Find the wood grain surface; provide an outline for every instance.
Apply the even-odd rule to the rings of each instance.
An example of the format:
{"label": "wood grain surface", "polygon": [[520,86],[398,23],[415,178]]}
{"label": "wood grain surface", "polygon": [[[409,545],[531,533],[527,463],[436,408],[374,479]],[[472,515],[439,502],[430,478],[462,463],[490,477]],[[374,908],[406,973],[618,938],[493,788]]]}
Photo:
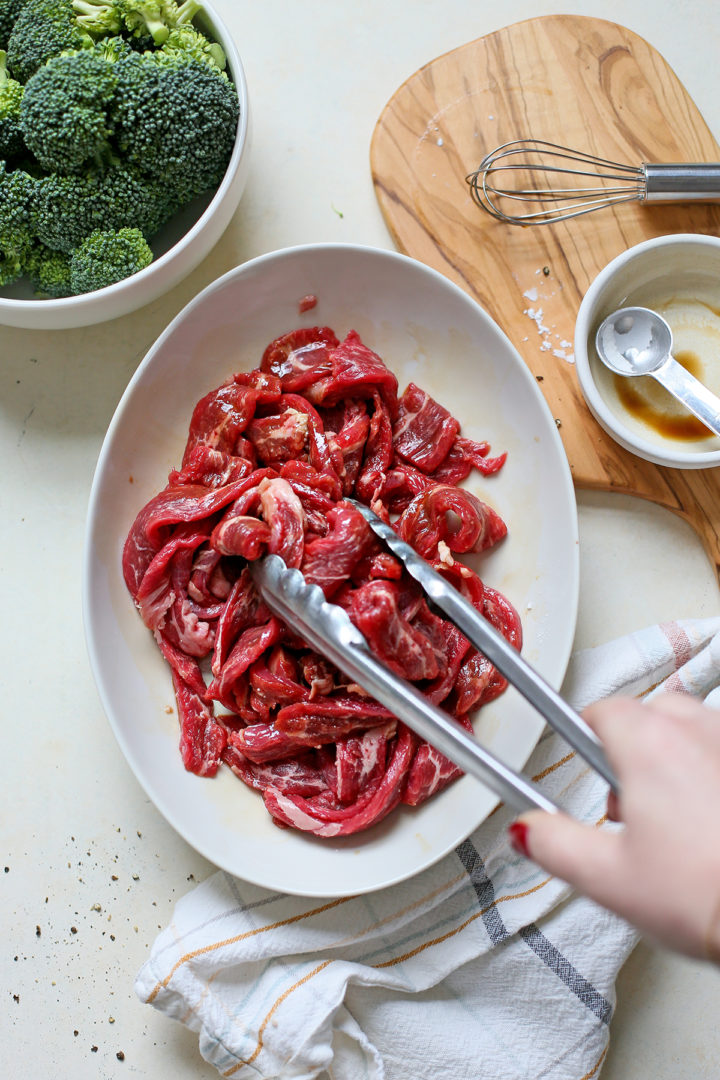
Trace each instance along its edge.
{"label": "wood grain surface", "polygon": [[696,529],[716,567],[720,569],[720,470],[673,470],[646,463],[623,450],[596,424],[584,403],[571,358],[576,312],[589,283],[605,264],[628,247],[649,238],[674,232],[720,233],[720,206],[709,205],[644,206],[634,202],[549,226],[520,228],[497,221],[473,203],[465,177],[493,147],[520,136],[547,139],[633,165],[646,161],[719,161],[720,149],[687,92],[662,57],[643,39],[617,24],[592,18],[562,15],[530,19],[467,44],[428,63],[401,86],[380,115],[371,143],[371,164],[376,196],[398,249],[439,270],[470,293],[502,327],[536,376],[558,424],[577,487],[642,495],[681,515]]}

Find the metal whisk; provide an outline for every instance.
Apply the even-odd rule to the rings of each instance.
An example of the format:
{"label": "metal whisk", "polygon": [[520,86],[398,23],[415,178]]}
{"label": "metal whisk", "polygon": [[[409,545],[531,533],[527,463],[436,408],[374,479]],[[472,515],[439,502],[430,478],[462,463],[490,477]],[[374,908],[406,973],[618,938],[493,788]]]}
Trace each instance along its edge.
{"label": "metal whisk", "polygon": [[720,201],[720,163],[689,164],[683,163],[629,165],[616,162],[542,140],[520,139],[503,144],[485,156],[477,170],[466,177],[474,201],[498,220],[517,225],[549,224],[580,216],[603,208],[628,202]]}

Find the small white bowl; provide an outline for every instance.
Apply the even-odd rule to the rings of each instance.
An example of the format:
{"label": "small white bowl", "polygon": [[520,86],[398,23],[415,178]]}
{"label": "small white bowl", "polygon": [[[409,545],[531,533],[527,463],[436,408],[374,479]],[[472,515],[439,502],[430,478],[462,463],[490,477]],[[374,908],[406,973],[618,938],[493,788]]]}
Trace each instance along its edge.
{"label": "small white bowl", "polygon": [[[616,309],[627,306],[644,306],[661,312],[673,328],[675,355],[692,352],[699,366],[694,373],[713,390],[720,395],[720,237],[690,234],[674,234],[649,240],[631,248],[612,260],[592,282],[580,305],[576,324],[574,348],[578,379],[590,411],[605,431],[627,450],[648,461],[673,468],[706,468],[720,466],[720,438],[714,436],[680,437],[668,434],[670,414],[676,417],[681,407],[670,404],[671,413],[653,411],[654,423],[643,418],[620,397],[628,397],[619,376],[614,376],[601,362],[595,350],[595,334],[601,321]],[[662,391],[650,376],[642,376],[657,401]],[[640,390],[638,376],[623,381]]]}
{"label": "small white bowl", "polygon": [[217,242],[228,225],[239,203],[248,176],[249,140],[249,106],[246,79],[238,51],[228,29],[209,2],[205,4],[195,23],[222,45],[227,57],[227,70],[237,90],[240,108],[237,134],[231,158],[223,180],[214,194],[202,196],[181,209],[160,229],[150,244],[156,258],[147,268],[116,284],[93,292],[60,299],[42,299],[34,296],[31,285],[25,279],[0,290],[0,325],[41,330],[67,329],[99,323],[125,315],[156,299],[176,285],[201,262]]}

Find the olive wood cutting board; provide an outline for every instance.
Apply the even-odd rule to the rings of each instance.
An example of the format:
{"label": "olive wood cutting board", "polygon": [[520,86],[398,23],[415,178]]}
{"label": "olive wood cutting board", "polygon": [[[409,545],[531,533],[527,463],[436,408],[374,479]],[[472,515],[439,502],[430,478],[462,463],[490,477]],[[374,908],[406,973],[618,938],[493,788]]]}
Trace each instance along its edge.
{"label": "olive wood cutting board", "polygon": [[720,234],[720,205],[624,205],[551,226],[521,228],[497,221],[473,203],[465,178],[492,148],[520,136],[547,139],[632,165],[647,161],[720,161],[720,149],[690,97],[667,63],[647,42],[622,26],[595,18],[561,15],[532,18],[469,43],[428,63],[401,86],[380,115],[371,142],[372,176],[381,210],[398,249],[442,272],[472,295],[504,330],[536,377],[557,422],[577,487],[627,493],[651,500],[679,514],[696,529],[716,567],[720,569],[720,470],[673,470],[647,463],[626,452],[604,433],[586,407],[572,361],[574,328],[578,306],[590,282],[608,261],[628,247],[652,237],[677,232]]}

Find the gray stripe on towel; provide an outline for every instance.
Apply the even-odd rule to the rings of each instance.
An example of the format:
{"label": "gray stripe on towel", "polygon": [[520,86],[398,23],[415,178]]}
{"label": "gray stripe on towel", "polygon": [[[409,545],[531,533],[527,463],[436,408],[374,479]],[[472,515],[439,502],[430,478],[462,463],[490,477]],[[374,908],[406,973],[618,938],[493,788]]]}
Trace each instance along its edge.
{"label": "gray stripe on towel", "polygon": [[495,946],[510,936],[495,904],[495,895],[494,884],[487,874],[484,863],[475,847],[470,840],[466,840],[456,850],[456,854],[467,872],[483,912],[482,918],[491,941]]}
{"label": "gray stripe on towel", "polygon": [[251,903],[244,903],[241,897],[234,877],[223,870],[223,876],[230,891],[236,902],[236,907],[226,909],[198,924],[194,925],[185,933],[174,938],[153,953],[157,959],[170,950],[175,950],[191,936],[222,920],[263,907],[276,901],[283,899],[284,894],[278,893],[271,894]]}
{"label": "gray stripe on towel", "polygon": [[601,1022],[609,1024],[612,1014],[612,1006],[603,996],[559,951],[541,932],[535,924],[531,923],[519,931],[521,937],[530,948]]}

